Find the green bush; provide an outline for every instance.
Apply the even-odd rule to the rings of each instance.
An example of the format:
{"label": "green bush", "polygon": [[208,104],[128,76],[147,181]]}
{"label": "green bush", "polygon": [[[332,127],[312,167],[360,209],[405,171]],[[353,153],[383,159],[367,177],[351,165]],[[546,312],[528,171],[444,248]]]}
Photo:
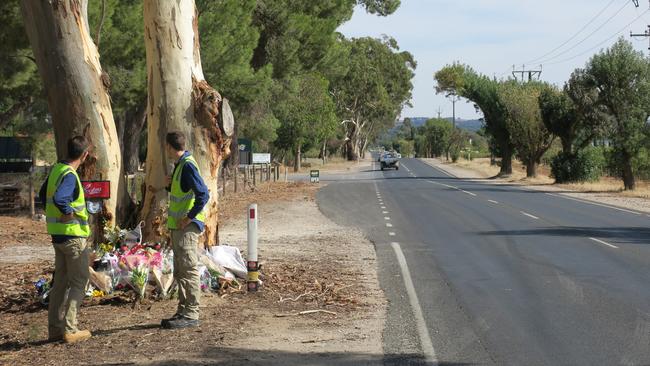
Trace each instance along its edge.
{"label": "green bush", "polygon": [[650,179],[650,148],[643,147],[640,152],[638,156],[633,160],[633,165],[635,173],[640,179],[646,180]]}
{"label": "green bush", "polygon": [[598,148],[589,148],[573,154],[569,154],[561,152],[552,159],[551,165],[552,175],[556,180],[556,183],[597,181],[602,175],[606,164],[606,160],[602,150]]}

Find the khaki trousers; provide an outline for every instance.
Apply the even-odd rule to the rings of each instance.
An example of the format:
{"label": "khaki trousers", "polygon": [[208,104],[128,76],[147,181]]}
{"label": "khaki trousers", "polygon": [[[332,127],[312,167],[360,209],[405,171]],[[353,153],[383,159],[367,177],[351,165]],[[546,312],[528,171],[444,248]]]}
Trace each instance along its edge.
{"label": "khaki trousers", "polygon": [[[62,243],[53,244],[55,253],[55,264],[54,283],[49,295],[48,322],[48,330],[50,338],[61,336],[65,333],[72,333],[77,332],[77,315],[80,306],[85,296],[85,291],[89,277],[89,256],[86,238],[74,238]],[[63,312],[63,317],[59,316]],[[68,295],[66,300],[66,291]]]}
{"label": "khaki trousers", "polygon": [[172,246],[174,254],[173,260],[174,268],[174,277],[178,285],[179,290],[178,294],[179,300],[177,311],[176,313],[191,319],[199,319],[199,307],[201,291],[200,286],[200,278],[198,268],[198,240],[200,233],[199,229],[196,224],[191,223],[183,230],[172,230],[171,233]]}

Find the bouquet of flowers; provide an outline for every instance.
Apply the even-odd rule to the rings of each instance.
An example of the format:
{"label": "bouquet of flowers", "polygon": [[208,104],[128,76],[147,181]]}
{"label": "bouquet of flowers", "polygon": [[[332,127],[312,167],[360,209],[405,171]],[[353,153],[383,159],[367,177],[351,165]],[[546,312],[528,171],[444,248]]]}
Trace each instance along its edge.
{"label": "bouquet of flowers", "polygon": [[142,264],[137,267],[132,269],[130,273],[130,282],[132,286],[138,295],[138,299],[143,299],[145,295],[146,287],[148,280],[149,272],[149,268],[144,264]]}
{"label": "bouquet of flowers", "polygon": [[169,251],[155,252],[151,257],[152,271],[161,297],[166,298],[173,282],[173,252]]}
{"label": "bouquet of flowers", "polygon": [[150,269],[149,259],[142,249],[134,247],[131,251],[122,255],[119,262],[119,266],[127,273],[126,277],[129,285],[134,289],[139,296],[140,299],[144,298],[147,283]]}

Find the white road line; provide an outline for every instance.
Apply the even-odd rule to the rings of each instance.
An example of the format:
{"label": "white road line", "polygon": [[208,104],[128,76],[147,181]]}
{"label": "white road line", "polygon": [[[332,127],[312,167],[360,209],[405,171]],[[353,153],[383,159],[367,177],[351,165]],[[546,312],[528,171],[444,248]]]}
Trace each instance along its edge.
{"label": "white road line", "polygon": [[499,202],[494,200],[489,200],[487,201],[495,204],[499,204]]}
{"label": "white road line", "polygon": [[386,211],[382,211],[382,214],[387,214],[390,212]]}
{"label": "white road line", "polygon": [[619,247],[608,243],[604,241],[594,238],[588,238],[591,240],[599,243],[610,247],[615,249],[619,249]]}
{"label": "white road line", "polygon": [[394,236],[397,234],[394,232],[389,232],[389,236]]}
{"label": "white road line", "polygon": [[386,209],[386,206],[381,206],[382,209]]}
{"label": "white road line", "polygon": [[410,169],[404,165],[402,165],[407,172],[410,172]]}
{"label": "white road line", "polygon": [[538,217],[537,217],[528,213],[524,212],[525,211],[520,211],[520,213],[524,215],[533,219],[537,220],[540,218]]}
{"label": "white road line", "polygon": [[394,242],[390,244],[394,250],[401,269],[403,279],[415,319],[420,340],[421,347],[427,363],[434,365],[438,364],[435,351],[431,339],[417,295],[406,260],[399,243]]}
{"label": "white road line", "polygon": [[390,223],[386,223],[386,227],[392,227],[394,226]]}
{"label": "white road line", "polygon": [[457,190],[464,193],[472,196],[476,198],[477,194],[470,192],[464,190],[457,187],[441,183],[433,181],[428,181],[431,183],[443,186],[449,188]]}
{"label": "white road line", "polygon": [[579,199],[563,195],[554,194],[550,193],[546,193],[546,195],[575,201],[593,205],[612,209],[637,215],[642,215],[641,213],[609,205],[593,202],[586,200]]}
{"label": "white road line", "polygon": [[384,217],[385,220],[390,220],[390,217]]}

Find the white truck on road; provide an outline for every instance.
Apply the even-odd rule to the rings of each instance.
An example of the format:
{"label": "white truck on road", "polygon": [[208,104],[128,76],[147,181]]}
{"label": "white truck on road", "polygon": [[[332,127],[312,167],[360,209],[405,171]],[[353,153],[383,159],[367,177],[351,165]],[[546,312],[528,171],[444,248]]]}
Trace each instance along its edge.
{"label": "white truck on road", "polygon": [[381,155],[379,160],[381,169],[382,171],[389,168],[394,168],[399,171],[399,163],[400,155],[394,152],[386,152]]}

